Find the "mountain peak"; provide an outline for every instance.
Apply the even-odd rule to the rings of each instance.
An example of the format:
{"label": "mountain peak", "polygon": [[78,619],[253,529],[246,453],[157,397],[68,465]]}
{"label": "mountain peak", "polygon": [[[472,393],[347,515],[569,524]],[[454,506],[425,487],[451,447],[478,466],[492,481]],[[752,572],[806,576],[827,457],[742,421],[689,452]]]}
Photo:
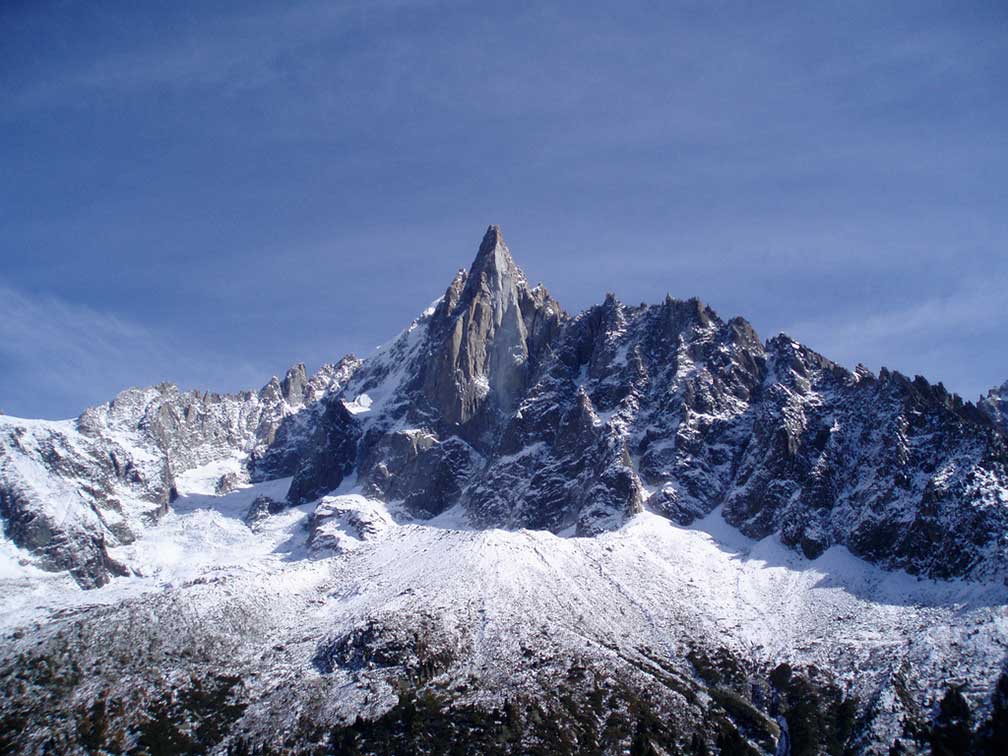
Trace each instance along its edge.
{"label": "mountain peak", "polygon": [[1008,433],[1008,380],[999,387],[991,388],[985,396],[980,397],[977,406],[1002,432]]}
{"label": "mountain peak", "polygon": [[492,250],[498,246],[504,246],[504,241],[501,226],[492,223],[487,229],[480,246],[479,254],[481,254],[486,250]]}
{"label": "mountain peak", "polygon": [[503,284],[510,282],[525,284],[526,280],[524,274],[515,262],[504,240],[500,225],[490,225],[482,240],[468,275],[468,287],[479,287],[482,281],[492,290],[499,289]]}
{"label": "mountain peak", "polygon": [[532,289],[523,273],[511,257],[499,226],[492,225],[487,229],[467,276],[456,276],[434,313],[432,327],[433,340],[432,357],[425,370],[422,389],[431,405],[439,410],[443,420],[451,426],[463,426],[479,416],[481,421],[461,431],[466,440],[475,442],[497,422],[496,412],[508,413],[523,391],[547,344],[554,335],[563,313],[543,288]]}

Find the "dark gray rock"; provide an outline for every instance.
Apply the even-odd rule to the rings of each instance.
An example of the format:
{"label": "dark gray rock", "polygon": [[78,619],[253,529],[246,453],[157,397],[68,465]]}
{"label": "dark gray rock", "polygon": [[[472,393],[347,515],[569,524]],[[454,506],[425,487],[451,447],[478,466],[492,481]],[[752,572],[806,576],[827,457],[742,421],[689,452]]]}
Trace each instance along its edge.
{"label": "dark gray rock", "polygon": [[255,529],[271,516],[286,510],[288,506],[286,502],[278,501],[264,495],[255,498],[250,505],[245,514],[243,520],[250,528]]}
{"label": "dark gray rock", "polygon": [[[7,417],[0,425],[0,488],[6,500],[5,533],[17,544],[38,554],[41,566],[57,570],[68,569],[86,588],[101,584],[124,570],[108,557],[107,547],[131,542],[137,533],[166,512],[177,495],[175,476],[200,465],[248,454],[250,473],[261,479],[294,475],[316,430],[320,400],[341,388],[361,363],[350,356],[336,365],[325,366],[306,382],[302,365],[293,367],[282,382],[275,378],[260,391],[229,395],[181,391],[172,384],[123,391],[108,403],[87,409],[75,422],[22,421]],[[226,493],[244,474],[220,481],[217,493]],[[128,500],[134,503],[126,509],[121,502]],[[150,504],[144,511],[136,502]]]}
{"label": "dark gray rock", "polygon": [[[839,543],[871,561],[932,575],[975,574],[1005,569],[1006,447],[987,415],[936,385],[885,371],[877,378],[861,366],[852,373],[783,335],[764,344],[744,319],[723,320],[700,300],[668,298],[657,306],[625,307],[610,294],[602,304],[569,319],[541,287],[530,288],[514,263],[496,227],[490,228],[469,271],[460,272],[432,313],[391,347],[397,358],[365,365],[345,396],[377,389],[389,394],[382,417],[370,419],[362,441],[358,475],[370,495],[405,503],[417,515],[435,514],[456,497],[476,525],[545,528],[588,535],[617,525],[644,506],[686,525],[722,506],[726,519],[757,539],[775,532],[810,558]],[[475,451],[445,465],[436,450],[455,437]],[[430,487],[430,473],[436,469],[442,484]],[[401,373],[397,387],[386,385]]]}
{"label": "dark gray rock", "polygon": [[308,387],[308,379],[305,367],[303,363],[299,363],[288,370],[281,384],[282,395],[287,403],[292,406],[297,406],[304,402],[306,391]]}
{"label": "dark gray rock", "polygon": [[104,534],[80,529],[69,529],[47,512],[34,507],[26,494],[12,487],[0,486],[0,517],[4,522],[4,535],[20,546],[37,554],[40,558],[39,566],[54,571],[68,570],[82,588],[95,588],[107,584],[112,577],[129,575],[128,569],[109,555]]}
{"label": "dark gray rock", "polygon": [[313,665],[322,674],[331,674],[338,669],[349,671],[372,669],[396,669],[413,682],[424,681],[450,668],[454,661],[472,646],[455,628],[447,626],[438,615],[422,616],[411,627],[406,627],[394,617],[371,617],[341,636],[327,640],[319,645],[312,660]]}
{"label": "dark gray rock", "polygon": [[[324,365],[301,389],[292,394],[293,399],[300,396],[304,406],[300,411],[286,414],[274,424],[267,424],[262,431],[263,442],[256,445],[251,452],[248,465],[251,479],[255,482],[293,476],[301,463],[309,454],[319,420],[326,408],[325,397],[337,395],[362,364],[360,360],[349,354],[337,363]],[[303,367],[299,365],[288,371],[285,381],[290,385],[298,385]],[[281,393],[287,392],[281,384]]]}
{"label": "dark gray rock", "polygon": [[990,389],[985,397],[981,397],[977,405],[979,410],[997,427],[1004,433],[1008,435],[1008,380],[1000,386]]}
{"label": "dark gray rock", "polygon": [[940,577],[984,573],[1004,563],[1008,519],[1002,504],[1007,459],[1003,439],[978,417],[975,408],[920,377],[912,380],[884,369],[877,380],[863,370],[852,374],[783,336],[768,343],[768,375],[754,419],[752,435],[739,462],[734,484],[725,502],[725,518],[755,538],[780,530],[783,540],[813,558],[833,544],[844,544],[859,556],[889,566]]}
{"label": "dark gray rock", "polygon": [[440,441],[430,433],[419,431],[389,433],[372,433],[363,445],[365,449],[359,469],[359,477],[368,495],[388,501],[401,501],[404,510],[416,517],[428,518],[439,514],[457,503],[465,486],[484,465],[483,456],[456,435]]}
{"label": "dark gray rock", "polygon": [[562,310],[543,287],[530,287],[524,275],[514,262],[497,226],[490,226],[468,273],[458,275],[435,310],[428,326],[428,349],[431,356],[420,364],[418,379],[423,399],[433,408],[439,421],[439,435],[458,435],[481,451],[495,443],[494,434],[524,395],[564,317]]}
{"label": "dark gray rock", "polygon": [[433,433],[417,430],[392,432],[372,428],[362,440],[358,478],[363,484],[365,493],[373,497],[389,500],[405,498],[411,490],[418,457],[437,444],[437,438]]}
{"label": "dark gray rock", "polygon": [[454,506],[459,500],[464,488],[484,466],[484,458],[474,449],[459,437],[451,437],[436,444],[417,456],[415,464],[408,472],[409,484],[403,497],[403,508],[413,516],[423,518],[435,516]]}
{"label": "dark gray rock", "polygon": [[302,459],[293,478],[287,496],[290,503],[300,503],[314,499],[337,487],[353,469],[357,455],[357,445],[360,435],[360,429],[354,417],[337,398],[327,402],[315,428],[307,456]]}
{"label": "dark gray rock", "polygon": [[307,524],[308,534],[307,546],[314,553],[342,553],[356,547],[362,542],[373,538],[393,524],[392,520],[380,506],[376,507],[373,502],[359,497],[326,497],[321,500],[309,516]]}
{"label": "dark gray rock", "polygon": [[220,477],[215,484],[215,494],[222,495],[232,492],[238,488],[241,482],[240,478],[236,472],[228,472]]}

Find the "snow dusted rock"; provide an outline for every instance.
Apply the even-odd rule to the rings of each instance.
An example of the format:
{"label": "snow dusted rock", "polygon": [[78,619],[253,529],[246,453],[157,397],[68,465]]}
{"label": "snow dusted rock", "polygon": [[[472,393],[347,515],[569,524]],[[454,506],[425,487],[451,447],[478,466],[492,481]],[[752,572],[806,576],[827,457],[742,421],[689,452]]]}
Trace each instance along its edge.
{"label": "snow dusted rock", "polygon": [[307,521],[308,536],[307,543],[309,549],[315,553],[325,552],[342,553],[357,547],[363,541],[372,539],[395,523],[382,503],[359,495],[342,495],[323,498],[316,506]]}
{"label": "snow dusted rock", "polygon": [[[303,559],[310,505],[283,510],[254,532],[227,517],[241,499],[272,489],[268,483],[225,497],[205,497],[219,508],[169,514],[134,545],[158,561],[157,581],[129,579],[89,592],[53,582],[30,611],[5,581],[0,631],[0,750],[28,753],[138,750],[165,740],[216,753],[287,749],[299,753],[340,753],[346,736],[364,753],[443,752],[461,739],[480,753],[625,753],[641,731],[665,752],[774,753],[785,719],[794,752],[921,753],[944,738],[939,703],[947,697],[975,723],[964,752],[997,753],[988,746],[1006,710],[1000,692],[1008,634],[1002,618],[1008,589],[996,583],[923,580],[870,565],[837,546],[812,561],[774,539],[748,540],[715,513],[686,528],[644,511],[617,529],[589,538],[562,538],[543,531],[457,530],[436,522],[381,525],[335,555]],[[380,511],[381,503],[355,495],[325,497],[314,512],[338,526],[350,545],[349,523]]]}
{"label": "snow dusted rock", "polygon": [[511,256],[498,227],[490,226],[468,271],[459,271],[443,296],[397,338],[364,362],[350,356],[309,378],[301,364],[257,391],[228,396],[182,392],[170,385],[125,391],[109,404],[87,410],[75,423],[47,424],[3,418],[0,487],[9,537],[43,555],[49,567],[70,568],[87,584],[101,584],[113,571],[103,556],[106,543],[124,543],[169,506],[179,474],[232,459],[241,463],[218,492],[248,477],[255,482],[294,476],[287,497],[294,504],[309,503],[346,482],[356,481],[364,493],[425,519],[459,506],[472,525],[534,528],[581,535],[603,533],[645,508],[686,525],[723,505],[726,519],[754,538],[774,534],[812,558],[837,543],[878,564],[933,576],[1003,576],[1008,568],[1008,458],[1005,435],[997,430],[1000,394],[992,391],[979,409],[919,377],[911,380],[895,372],[848,371],[783,334],[764,343],[741,317],[725,321],[696,298],[628,308],[609,295],[602,304],[570,318],[541,286],[531,287]]}
{"label": "snow dusted rock", "polygon": [[[302,364],[289,370],[283,382],[279,382],[276,390],[268,393],[276,403],[278,394],[282,399],[278,420],[260,425],[256,434],[256,440],[248,454],[248,466],[253,480],[260,481],[293,476],[315,442],[314,434],[328,405],[325,400],[337,395],[363,363],[350,354],[337,363],[324,365],[304,384],[304,368]],[[291,404],[299,398],[301,403]]]}
{"label": "snow dusted rock", "polygon": [[782,335],[768,344],[768,380],[764,379],[763,399],[754,418],[751,442],[739,464],[737,477],[725,505],[726,519],[757,538],[774,531],[813,558],[833,543],[843,543],[855,553],[885,565],[929,575],[990,575],[1004,572],[1008,530],[1007,453],[1004,441],[973,406],[918,377],[912,380],[884,369],[877,379],[864,369],[852,374]]}
{"label": "snow dusted rock", "polygon": [[465,484],[483,468],[484,459],[470,445],[455,435],[439,442],[432,433],[411,430],[384,434],[376,443],[367,445],[367,456],[361,460],[358,479],[364,482],[364,489],[369,495],[388,501],[401,501],[404,509],[416,517],[429,518],[440,514],[458,501]]}
{"label": "snow dusted rock", "polygon": [[74,421],[34,421],[5,416],[0,419],[0,510],[7,538],[40,556],[40,565],[48,569],[69,570],[83,587],[99,586],[128,570],[109,556],[107,548],[130,543],[149,523],[164,514],[177,494],[176,478],[185,472],[233,459],[250,470],[227,472],[217,481],[219,494],[229,492],[251,473],[259,479],[291,476],[316,431],[319,400],[339,390],[361,363],[351,356],[335,366],[326,366],[307,382],[303,364],[289,370],[283,382],[275,378],[259,391],[227,395],[181,391],[172,384],[123,391],[109,403],[87,409]]}
{"label": "snow dusted rock", "polygon": [[990,389],[985,397],[981,397],[978,406],[1002,431],[1008,434],[1008,380],[999,387]]}
{"label": "snow dusted rock", "polygon": [[255,498],[249,506],[243,518],[246,524],[254,530],[261,526],[263,522],[271,516],[279,513],[285,510],[287,506],[286,502],[278,501],[266,495],[260,495]]}
{"label": "snow dusted rock", "polygon": [[317,416],[316,423],[303,455],[296,469],[287,498],[295,504],[312,500],[337,487],[352,470],[356,459],[359,428],[355,418],[337,397],[327,401],[321,414]]}
{"label": "snow dusted rock", "polygon": [[106,546],[131,542],[145,521],[163,514],[174,492],[174,481],[166,461],[133,444],[131,437],[115,433],[100,439],[81,432],[73,421],[52,422],[23,420],[6,416],[0,419],[0,510],[7,538],[38,555],[40,567],[56,570],[68,570],[85,588],[105,584],[111,575],[123,575],[127,569],[109,556]]}
{"label": "snow dusted rock", "polygon": [[320,673],[328,675],[338,671],[351,672],[382,670],[393,681],[404,679],[420,682],[429,680],[449,670],[463,655],[471,654],[472,648],[468,638],[439,615],[421,614],[406,626],[395,613],[369,616],[356,626],[338,637],[321,642],[311,662]]}
{"label": "snow dusted rock", "polygon": [[222,475],[215,484],[214,488],[214,492],[219,495],[224,495],[236,490],[243,481],[241,476],[236,471],[230,471]]}

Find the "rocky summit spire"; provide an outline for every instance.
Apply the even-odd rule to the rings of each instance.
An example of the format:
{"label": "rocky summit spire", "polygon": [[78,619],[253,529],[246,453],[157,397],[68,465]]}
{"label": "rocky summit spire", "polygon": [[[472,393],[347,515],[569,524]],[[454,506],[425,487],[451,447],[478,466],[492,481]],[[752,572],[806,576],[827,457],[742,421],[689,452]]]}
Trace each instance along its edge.
{"label": "rocky summit spire", "polygon": [[562,310],[543,288],[531,289],[524,275],[511,256],[498,225],[490,225],[464,281],[457,276],[435,314],[431,333],[437,334],[424,381],[424,393],[439,411],[443,420],[452,426],[465,426],[480,415],[486,422],[475,423],[479,428],[463,434],[474,441],[493,415],[510,411],[529,378],[543,347],[563,316]]}
{"label": "rocky summit spire", "polygon": [[502,231],[499,225],[493,224],[488,227],[481,242],[474,265],[484,258],[494,253],[500,247],[506,247],[503,237]]}
{"label": "rocky summit spire", "polygon": [[501,229],[498,225],[491,225],[487,229],[468,274],[463,299],[481,289],[488,292],[502,292],[506,290],[508,294],[515,294],[518,287],[527,287],[527,279],[512,257],[505,243]]}
{"label": "rocky summit spire", "polygon": [[487,266],[491,266],[501,269],[517,269],[504,240],[501,228],[497,225],[490,225],[487,230],[482,240],[473,264],[473,270],[480,269]]}
{"label": "rocky summit spire", "polygon": [[986,396],[979,399],[977,406],[1003,433],[1008,434],[1008,380],[999,387],[990,389]]}

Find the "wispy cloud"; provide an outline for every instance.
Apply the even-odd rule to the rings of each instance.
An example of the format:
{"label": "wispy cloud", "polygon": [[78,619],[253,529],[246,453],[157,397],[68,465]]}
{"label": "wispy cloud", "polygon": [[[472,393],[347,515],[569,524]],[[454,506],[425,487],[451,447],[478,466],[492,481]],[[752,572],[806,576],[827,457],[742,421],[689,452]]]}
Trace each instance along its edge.
{"label": "wispy cloud", "polygon": [[[349,1],[337,4],[322,2],[303,3],[293,6],[282,4],[240,14],[216,14],[208,9],[197,25],[189,26],[184,33],[167,29],[154,41],[110,38],[105,48],[84,53],[70,65],[51,70],[25,81],[22,87],[4,93],[6,117],[11,117],[23,109],[84,103],[96,95],[131,96],[141,93],[206,89],[225,94],[262,88],[283,80],[294,59],[303,68],[312,57],[314,47],[325,44],[332,48],[340,33],[351,28],[351,23],[374,19],[407,8],[431,5],[431,0],[382,0],[378,2]],[[338,44],[327,53],[339,52]]]}
{"label": "wispy cloud", "polygon": [[[630,302],[699,294],[725,315],[743,314],[766,336],[783,328],[833,359],[922,373],[968,395],[1008,376],[1003,337],[991,324],[1005,321],[1005,98],[999,97],[1005,50],[997,26],[976,9],[906,11],[863,3],[835,13],[760,5],[705,9],[593,3],[496,7],[448,0],[312,0],[235,9],[162,7],[155,13],[77,4],[9,14],[10,43],[0,57],[0,126],[12,128],[0,151],[10,179],[0,197],[10,217],[1,246],[10,249],[0,350],[0,408],[45,407],[33,394],[45,390],[69,413],[123,385],[167,379],[221,389],[260,382],[269,372],[235,370],[239,354],[264,360],[272,373],[284,359],[327,360],[381,343],[445,286],[455,268],[466,264],[483,225],[502,222],[518,259],[574,312],[611,289]],[[97,311],[30,292],[51,286],[63,292],[76,281]],[[1003,284],[960,281],[982,267]]]}
{"label": "wispy cloud", "polygon": [[[0,401],[0,409],[16,415],[75,415],[87,405],[106,400],[123,388],[184,377],[190,380],[222,378],[227,375],[231,384],[235,373],[252,381],[261,381],[265,372],[245,363],[199,356],[175,339],[148,327],[87,306],[70,302],[49,294],[33,296],[0,283]],[[212,384],[209,388],[226,388]]]}
{"label": "wispy cloud", "polygon": [[[784,331],[831,358],[849,366],[862,363],[875,370],[884,366],[910,374],[921,374],[933,381],[944,381],[949,387],[963,392],[969,400],[990,388],[979,376],[990,371],[983,363],[1001,360],[1004,372],[1008,373],[1008,368],[998,347],[1003,341],[1004,281],[972,279],[946,295],[931,297],[918,302],[888,309],[881,308],[873,314],[845,312],[841,315],[826,314],[822,317],[793,323]],[[985,343],[989,348],[979,350],[976,345]]]}

